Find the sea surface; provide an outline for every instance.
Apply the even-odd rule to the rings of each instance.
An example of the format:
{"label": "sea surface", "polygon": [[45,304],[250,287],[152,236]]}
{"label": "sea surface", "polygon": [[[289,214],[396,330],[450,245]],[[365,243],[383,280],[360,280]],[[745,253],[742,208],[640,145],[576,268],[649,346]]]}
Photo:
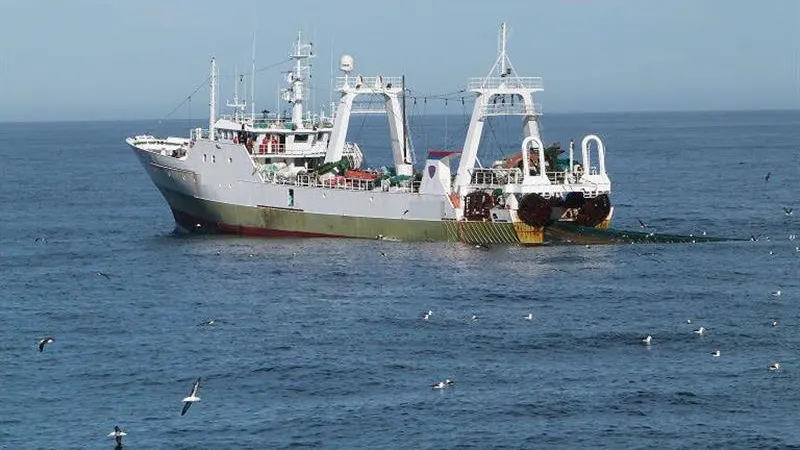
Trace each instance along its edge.
{"label": "sea surface", "polygon": [[[743,449],[800,448],[800,250],[790,235],[800,235],[800,111],[546,115],[542,123],[546,143],[597,133],[605,140],[617,229],[639,229],[640,218],[655,232],[709,235],[743,239],[721,243],[473,248],[462,244],[313,239],[276,240],[176,234],[170,211],[123,139],[144,133],[188,135],[188,121],[0,123],[0,449],[114,449],[109,433],[116,424],[126,431],[125,449],[193,449],[374,448]],[[418,161],[428,149],[459,149],[468,117],[463,115],[416,117],[410,119]],[[359,141],[372,165],[389,163],[385,118],[352,120],[350,138]],[[517,119],[487,124],[485,165],[498,154],[517,151]],[[182,400],[201,376],[200,401],[181,417]],[[457,381],[453,388],[433,391],[430,385],[448,377]],[[35,342],[47,335],[56,339],[39,353]],[[777,360],[781,369],[767,370]]]}

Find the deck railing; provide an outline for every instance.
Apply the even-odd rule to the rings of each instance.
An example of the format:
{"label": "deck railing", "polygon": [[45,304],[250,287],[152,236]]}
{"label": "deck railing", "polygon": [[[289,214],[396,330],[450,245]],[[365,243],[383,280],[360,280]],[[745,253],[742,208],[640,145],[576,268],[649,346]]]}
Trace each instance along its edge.
{"label": "deck railing", "polygon": [[526,104],[519,102],[512,104],[509,102],[504,103],[488,103],[484,109],[484,115],[487,116],[512,115],[542,115],[542,107],[540,103]]}
{"label": "deck railing", "polygon": [[506,169],[498,168],[474,168],[471,172],[470,184],[491,187],[499,187],[511,184],[522,184],[522,171],[517,168]]}
{"label": "deck railing", "polygon": [[383,88],[400,90],[403,88],[402,77],[388,77],[378,76],[374,77],[354,76],[349,76],[345,77],[336,77],[336,89],[340,89],[345,86],[361,88],[383,89]]}
{"label": "deck railing", "polygon": [[468,90],[485,89],[496,89],[500,88],[515,89],[521,89],[542,90],[542,77],[518,77],[510,76],[508,77],[469,78],[468,82]]}
{"label": "deck railing", "polygon": [[385,192],[401,192],[410,193],[419,192],[420,182],[410,180],[402,181],[397,186],[390,187],[387,180],[376,180],[356,178],[336,177],[320,181],[316,174],[309,174],[301,173],[294,177],[284,177],[278,172],[262,172],[265,182],[270,183],[309,187],[362,191],[369,191],[379,189]]}

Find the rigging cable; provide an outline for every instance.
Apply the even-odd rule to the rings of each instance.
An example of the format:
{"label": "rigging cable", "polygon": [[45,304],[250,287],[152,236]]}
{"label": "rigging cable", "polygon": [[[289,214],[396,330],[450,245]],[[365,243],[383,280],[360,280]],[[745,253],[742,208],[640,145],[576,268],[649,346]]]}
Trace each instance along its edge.
{"label": "rigging cable", "polygon": [[[195,89],[167,114],[157,121],[159,125],[164,121],[168,119],[182,107],[191,101],[192,96],[208,84],[210,80],[210,76],[207,76]],[[254,73],[259,73],[274,68],[287,62],[291,61],[291,58],[288,58],[261,68],[255,71]],[[217,79],[227,79],[233,77],[246,77],[251,74],[242,74],[226,75],[218,76]]]}

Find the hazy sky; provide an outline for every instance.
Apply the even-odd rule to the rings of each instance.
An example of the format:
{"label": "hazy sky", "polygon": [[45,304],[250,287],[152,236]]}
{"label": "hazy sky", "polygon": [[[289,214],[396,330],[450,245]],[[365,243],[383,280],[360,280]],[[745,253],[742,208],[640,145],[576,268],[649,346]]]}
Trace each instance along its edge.
{"label": "hazy sky", "polygon": [[[462,89],[468,77],[486,75],[496,56],[498,23],[509,22],[509,56],[520,75],[544,77],[545,92],[539,97],[546,112],[637,111],[641,110],[800,109],[800,0],[418,0],[384,1],[315,0],[295,1],[239,0],[228,2],[205,0],[0,0],[0,117],[1,121],[162,118],[207,77],[209,56],[216,55],[222,76],[234,74],[234,65],[249,72],[252,35],[256,32],[256,65],[261,68],[285,59],[296,31],[301,28],[314,40],[317,56],[314,69],[318,100],[327,100],[331,55],[353,54],[357,71],[369,75],[406,75],[408,87],[420,92],[441,93]],[[274,109],[283,66],[256,75],[257,109]],[[208,90],[202,90],[172,117],[201,117],[207,114]],[[222,86],[223,100],[231,96],[231,76]]]}

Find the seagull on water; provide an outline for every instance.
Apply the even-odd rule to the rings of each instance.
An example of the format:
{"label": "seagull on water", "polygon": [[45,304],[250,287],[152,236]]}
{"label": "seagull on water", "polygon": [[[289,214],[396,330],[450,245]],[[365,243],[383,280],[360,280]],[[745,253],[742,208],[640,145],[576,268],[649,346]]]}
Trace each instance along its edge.
{"label": "seagull on water", "polygon": [[534,318],[533,317],[532,313],[528,313],[525,317],[524,315],[524,319],[530,321]]}
{"label": "seagull on water", "polygon": [[52,337],[45,337],[37,342],[38,347],[40,352],[43,352],[44,349],[47,344],[50,344],[54,342],[54,338]]}
{"label": "seagull on water", "polygon": [[765,182],[768,182],[771,176],[771,172],[768,172],[765,177]]}
{"label": "seagull on water", "polygon": [[780,369],[780,365],[778,361],[774,362],[769,366],[768,365],[768,370],[773,371]]}
{"label": "seagull on water", "polygon": [[431,386],[432,389],[445,389],[454,386],[455,382],[454,380],[448,378],[444,381],[441,381],[432,385]]}
{"label": "seagull on water", "polygon": [[719,357],[721,353],[720,352],[719,350],[716,350],[711,353],[712,357]]}
{"label": "seagull on water", "polygon": [[781,290],[778,290],[771,293],[771,296],[776,297],[782,296],[781,295]]}
{"label": "seagull on water", "polygon": [[641,228],[647,228],[648,226],[642,219],[638,218],[637,217],[637,221],[639,222]]}
{"label": "seagull on water", "polygon": [[689,324],[693,323],[692,322],[692,319],[690,318],[688,319],[687,319],[686,323]]}
{"label": "seagull on water", "polygon": [[108,437],[114,437],[116,441],[116,448],[121,450],[122,446],[122,437],[127,435],[126,431],[121,430],[119,426],[115,426],[113,431],[108,434]]}
{"label": "seagull on water", "polygon": [[424,312],[422,317],[424,321],[425,320],[429,320],[430,316],[434,313],[433,312],[432,310],[427,310],[429,311]]}
{"label": "seagull on water", "polygon": [[699,335],[703,335],[706,330],[703,326],[700,327],[694,330],[694,333]]}
{"label": "seagull on water", "polygon": [[102,276],[109,280],[111,279],[110,275],[107,274],[103,272],[98,271],[97,274],[97,275]]}
{"label": "seagull on water", "polygon": [[197,395],[198,390],[200,385],[201,379],[202,378],[198,377],[193,386],[192,390],[189,395],[183,399],[184,405],[181,414],[181,416],[185,415],[192,404],[201,400]]}
{"label": "seagull on water", "polygon": [[642,339],[642,343],[643,343],[646,345],[650,345],[652,340],[652,336],[651,335],[647,335],[646,337]]}
{"label": "seagull on water", "polygon": [[772,327],[776,327],[778,326],[778,322],[777,320],[773,320],[771,324]]}
{"label": "seagull on water", "polygon": [[472,315],[472,319],[473,321],[477,321],[478,320],[478,316],[476,315]]}
{"label": "seagull on water", "polygon": [[209,319],[197,325],[200,326],[213,326],[217,324],[217,321],[214,319]]}

